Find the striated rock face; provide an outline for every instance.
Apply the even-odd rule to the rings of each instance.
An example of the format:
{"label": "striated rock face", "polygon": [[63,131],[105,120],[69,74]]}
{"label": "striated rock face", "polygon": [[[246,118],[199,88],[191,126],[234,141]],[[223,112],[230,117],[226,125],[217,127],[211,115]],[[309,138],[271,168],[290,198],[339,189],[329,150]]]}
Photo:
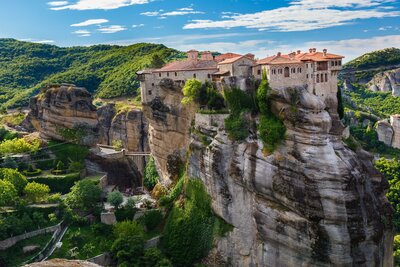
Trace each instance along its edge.
{"label": "striated rock face", "polygon": [[374,91],[378,91],[391,92],[393,96],[400,96],[400,68],[396,69],[395,69],[379,73],[374,76],[372,80],[368,83],[370,90]]}
{"label": "striated rock face", "polygon": [[240,144],[230,141],[223,128],[203,125],[197,129],[213,140],[207,148],[195,134],[191,142],[188,175],[199,178],[204,182],[211,197],[214,211],[226,221],[234,226],[234,230],[218,241],[215,250],[232,266],[393,266],[392,249],[393,232],[391,224],[392,210],[385,196],[388,184],[374,168],[372,162],[372,157],[364,151],[353,152],[342,143],[340,135],[331,130],[333,119],[325,109],[324,103],[317,97],[299,89],[300,101],[296,110],[290,107],[290,97],[281,93],[275,94],[272,102],[274,112],[283,116],[287,131],[287,136],[283,144],[271,155],[263,155],[261,142],[257,140],[249,140]]}
{"label": "striated rock face", "polygon": [[393,145],[392,144],[393,136],[394,132],[393,128],[390,123],[386,120],[382,120],[377,122],[376,131],[377,132],[379,141],[383,142],[384,143],[389,146]]}
{"label": "striated rock face", "polygon": [[85,89],[76,87],[72,85],[63,85],[50,87],[42,94],[36,97],[30,99],[30,105],[31,111],[28,117],[29,120],[36,130],[38,130],[43,137],[59,140],[65,139],[60,134],[60,130],[67,128],[67,129],[71,129],[75,127],[84,127],[90,132],[83,140],[85,144],[91,144],[95,142],[97,122],[96,107],[92,103],[92,96]]}
{"label": "striated rock face", "polygon": [[84,127],[89,131],[83,140],[83,144],[91,146],[97,143],[108,145],[112,145],[113,140],[121,140],[126,150],[137,152],[149,151],[147,136],[148,125],[141,110],[134,109],[116,114],[115,108],[115,104],[109,104],[97,109],[92,103],[92,95],[82,88],[78,88],[72,85],[62,85],[47,88],[45,92],[35,97],[31,98],[30,103],[31,111],[28,116],[28,120],[33,126],[45,138],[53,139],[65,141],[64,137],[60,135],[60,129],[72,129],[76,127]]}
{"label": "striated rock face", "polygon": [[149,143],[151,151],[161,175],[167,182],[176,176],[174,165],[184,160],[190,141],[190,131],[191,123],[194,118],[196,107],[192,106],[183,106],[181,103],[183,96],[181,92],[182,88],[180,84],[175,84],[171,79],[163,79],[158,86],[160,96],[156,98],[149,103],[143,103],[143,111],[148,122]]}

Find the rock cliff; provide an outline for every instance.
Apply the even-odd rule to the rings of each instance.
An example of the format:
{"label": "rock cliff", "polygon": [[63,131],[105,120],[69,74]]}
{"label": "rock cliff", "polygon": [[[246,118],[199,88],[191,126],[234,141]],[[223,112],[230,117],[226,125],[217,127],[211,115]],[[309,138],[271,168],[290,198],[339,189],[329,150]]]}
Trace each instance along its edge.
{"label": "rock cliff", "polygon": [[[283,93],[276,93],[272,101],[274,113],[282,115],[287,129],[287,135],[285,140],[272,155],[263,155],[261,142],[253,138],[241,143],[231,141],[219,123],[199,123],[196,129],[213,141],[208,145],[204,144],[199,136],[193,132],[189,150],[188,176],[203,180],[211,197],[214,212],[234,227],[233,231],[218,241],[214,252],[222,257],[231,266],[392,266],[392,245],[393,235],[391,223],[391,208],[385,196],[388,184],[374,168],[372,162],[372,157],[364,151],[352,151],[343,144],[340,131],[332,131],[332,125],[339,125],[336,115],[331,116],[325,109],[325,104],[317,97],[299,89],[299,103],[297,109],[291,106],[290,96]],[[193,116],[190,111],[181,107],[179,94],[172,92],[170,96],[165,96],[145,108],[145,113],[149,120],[150,138],[150,146],[154,155],[167,175],[167,156],[177,151],[182,151],[189,142],[189,127]]]}
{"label": "rock cliff", "polygon": [[368,83],[370,90],[375,91],[392,92],[393,97],[394,96],[400,96],[400,68],[382,72],[375,75],[372,80]]}
{"label": "rock cliff", "polygon": [[285,142],[272,154],[267,156],[263,155],[260,142],[253,140],[238,144],[229,140],[225,132],[214,128],[200,129],[204,134],[210,133],[216,134],[210,146],[206,147],[200,142],[194,141],[191,146],[192,153],[189,165],[189,175],[203,180],[213,200],[214,211],[228,222],[234,226],[233,232],[218,242],[216,250],[234,266],[384,266],[391,266],[391,254],[392,232],[390,225],[384,222],[390,222],[391,209],[384,195],[387,184],[373,167],[370,156],[364,151],[353,152],[343,145],[340,135],[331,135],[332,118],[325,110],[325,105],[316,97],[302,90],[300,105],[295,113],[290,107],[290,99],[282,94],[277,96],[273,102],[274,110],[282,111],[288,131]]}
{"label": "rock cliff", "polygon": [[73,85],[62,84],[61,86],[55,85],[45,88],[43,92],[30,100],[30,112],[27,119],[40,134],[44,138],[60,140],[65,141],[66,137],[61,134],[62,129],[72,129],[84,126],[86,133],[83,139],[83,144],[91,146],[97,143],[108,145],[112,145],[114,140],[121,140],[126,149],[133,152],[139,152],[148,151],[147,131],[148,127],[147,123],[141,110],[133,109],[117,113],[114,104],[108,104],[98,109],[92,104],[92,95],[83,88],[78,88]]}

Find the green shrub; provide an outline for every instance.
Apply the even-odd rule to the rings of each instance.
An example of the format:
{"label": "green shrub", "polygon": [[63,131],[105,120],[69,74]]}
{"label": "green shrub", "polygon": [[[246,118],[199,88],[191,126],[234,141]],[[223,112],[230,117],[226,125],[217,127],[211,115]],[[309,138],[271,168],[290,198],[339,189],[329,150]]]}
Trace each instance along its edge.
{"label": "green shrub", "polygon": [[100,200],[102,191],[99,186],[92,181],[88,180],[82,180],[77,182],[76,182],[72,188],[70,193],[68,193],[65,199],[65,203],[72,209],[78,209],[82,211],[93,211],[98,204]]}
{"label": "green shrub", "polygon": [[263,142],[266,152],[273,152],[277,146],[284,138],[286,131],[284,124],[275,116],[271,112],[268,116],[264,115],[260,115],[260,120],[258,129],[259,131],[260,138]]}
{"label": "green shrub", "polygon": [[31,142],[29,142],[22,138],[14,138],[16,139],[8,140],[4,140],[4,141],[0,143],[0,154],[4,155],[22,153],[28,153],[35,152],[39,149],[40,145],[40,144],[39,140],[34,140]]}
{"label": "green shrub", "polygon": [[151,157],[150,158],[146,165],[144,172],[144,185],[150,190],[152,190],[159,180],[159,176],[157,170],[154,159],[155,158]]}
{"label": "green shrub", "polygon": [[162,241],[166,253],[173,262],[175,266],[189,266],[195,261],[207,255],[212,246],[213,240],[213,230],[215,219],[211,210],[211,199],[207,194],[201,181],[196,179],[188,179],[186,187],[186,198],[185,202],[182,206],[177,203],[172,209],[167,220]]}
{"label": "green shrub", "polygon": [[37,161],[36,164],[37,168],[39,168],[43,170],[49,170],[55,167],[55,161],[52,159],[47,159],[49,160],[45,160]]}
{"label": "green shrub", "polygon": [[172,205],[173,202],[178,198],[182,191],[184,183],[184,179],[186,178],[181,177],[177,183],[168,195],[162,196],[159,201],[159,204],[166,207]]}
{"label": "green shrub", "polygon": [[143,217],[140,218],[146,227],[148,231],[151,231],[157,228],[157,226],[159,226],[163,218],[163,214],[158,210],[149,210],[148,212],[147,210]]}
{"label": "green shrub", "polygon": [[199,80],[195,79],[191,79],[186,81],[185,85],[182,90],[184,97],[181,103],[185,105],[193,102],[201,106],[205,106],[207,109],[211,109],[220,110],[225,108],[224,97],[209,83],[206,81],[203,85]]}
{"label": "green shrub", "polygon": [[238,88],[228,88],[224,90],[224,96],[231,114],[234,115],[238,116],[240,114],[244,112],[253,112],[253,113],[257,111],[257,108],[255,96],[253,94],[247,93]]}
{"label": "green shrub", "polygon": [[17,133],[6,130],[4,127],[0,127],[0,141],[9,140],[11,140],[17,138],[18,134]]}
{"label": "green shrub", "polygon": [[225,128],[228,133],[229,137],[233,139],[234,140],[240,141],[244,140],[248,137],[249,133],[250,123],[248,119],[246,117],[246,113],[242,113],[240,114],[232,114],[227,118],[225,120]]}
{"label": "green shrub", "polygon": [[65,194],[69,192],[71,188],[75,183],[76,182],[80,180],[80,174],[78,173],[73,173],[75,174],[70,174],[63,176],[55,176],[37,177],[29,179],[29,181],[33,181],[42,184],[48,185],[51,191],[51,192],[55,192],[63,194]]}
{"label": "green shrub", "polygon": [[113,191],[113,192],[108,193],[107,198],[107,202],[108,202],[116,209],[122,204],[123,200],[123,196],[121,192],[117,191]]}
{"label": "green shrub", "polygon": [[85,168],[84,164],[80,162],[70,162],[69,166],[68,167],[68,172],[73,173],[77,173],[81,171]]}
{"label": "green shrub", "polygon": [[42,170],[40,169],[36,169],[29,171],[30,170],[25,170],[24,169],[23,174],[28,177],[32,177],[40,175],[42,172]]}
{"label": "green shrub", "polygon": [[55,141],[50,141],[48,145],[48,148],[55,154],[58,161],[62,161],[64,164],[68,164],[70,162],[83,162],[89,152],[88,148],[80,145],[72,144],[66,144]]}

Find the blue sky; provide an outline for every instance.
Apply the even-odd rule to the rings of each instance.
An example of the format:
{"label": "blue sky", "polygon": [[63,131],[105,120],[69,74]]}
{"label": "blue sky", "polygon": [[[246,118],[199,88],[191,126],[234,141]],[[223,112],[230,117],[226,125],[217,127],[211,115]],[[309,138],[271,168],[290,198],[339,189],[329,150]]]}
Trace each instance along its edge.
{"label": "blue sky", "polygon": [[0,0],[0,38],[9,38],[67,46],[100,44],[116,44],[125,45],[140,42],[162,43],[170,47],[182,50],[193,49],[245,53],[250,52],[261,58],[275,53],[279,51],[287,53],[298,49],[305,50],[312,46],[321,50],[326,47],[330,52],[345,55],[348,60],[368,51],[389,47],[400,47],[400,0],[288,0],[284,1],[268,0],[89,0]]}

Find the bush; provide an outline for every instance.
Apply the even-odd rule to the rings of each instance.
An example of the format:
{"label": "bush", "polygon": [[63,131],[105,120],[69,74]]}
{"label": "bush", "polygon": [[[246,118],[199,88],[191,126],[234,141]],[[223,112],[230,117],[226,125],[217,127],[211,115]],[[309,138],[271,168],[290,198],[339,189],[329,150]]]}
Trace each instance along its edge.
{"label": "bush", "polygon": [[114,192],[110,192],[107,196],[107,202],[108,202],[116,209],[122,204],[123,200],[123,196],[121,192],[117,191],[112,191]]}
{"label": "bush", "polygon": [[157,228],[157,226],[159,226],[163,218],[163,214],[158,210],[149,210],[148,212],[147,210],[143,217],[140,218],[146,227],[148,231],[151,231]]}
{"label": "bush", "polygon": [[159,180],[159,176],[157,170],[154,159],[155,158],[151,157],[150,158],[146,165],[144,172],[144,185],[150,190],[152,190]]}
{"label": "bush", "polygon": [[73,173],[77,173],[81,171],[85,168],[84,164],[80,162],[70,162],[69,166],[68,167],[68,172]]}
{"label": "bush", "polygon": [[286,131],[284,124],[275,116],[273,114],[269,114],[269,116],[261,115],[259,125],[258,131],[259,129],[260,138],[263,142],[266,152],[273,152],[277,146],[284,138]]}
{"label": "bush", "polygon": [[62,161],[65,164],[72,161],[75,162],[83,162],[89,152],[88,148],[80,145],[72,144],[63,144],[59,142],[55,141],[50,141],[48,145],[48,148],[55,154],[58,161]]}
{"label": "bush", "polygon": [[204,186],[200,180],[188,179],[186,189],[186,200],[183,206],[175,204],[167,220],[162,241],[165,251],[173,262],[175,266],[190,266],[194,261],[202,258],[207,255],[212,246],[213,240],[213,230],[215,219],[211,210],[211,200],[205,190]]}
{"label": "bush", "polygon": [[130,221],[126,220],[128,221],[119,222],[113,226],[113,234],[115,238],[118,238],[130,236],[140,236],[144,237],[144,231],[143,226],[138,223],[135,221]]}
{"label": "bush", "polygon": [[55,192],[59,193],[64,194],[68,193],[75,183],[80,180],[80,176],[79,172],[74,174],[70,174],[63,176],[53,176],[39,177],[31,178],[30,181],[36,182],[42,184],[48,185],[51,191],[51,192]]}
{"label": "bush", "polygon": [[55,161],[52,159],[48,159],[50,160],[45,160],[37,161],[36,164],[37,168],[39,168],[43,170],[49,170],[55,167]]}
{"label": "bush", "polygon": [[29,200],[34,203],[37,203],[46,200],[50,192],[50,188],[46,185],[41,184],[34,182],[30,182],[32,183],[28,183],[24,189],[24,193]]}
{"label": "bush", "polygon": [[71,192],[67,194],[66,199],[65,197],[65,202],[69,207],[73,209],[77,209],[85,211],[92,211],[97,205],[100,200],[101,195],[102,191],[99,186],[96,185],[93,181],[87,180],[80,180],[71,188]]}
{"label": "bush", "polygon": [[0,171],[0,179],[3,179],[12,183],[19,194],[21,194],[23,191],[28,182],[25,176],[21,174],[18,170],[6,168],[1,168]]}
{"label": "bush", "polygon": [[31,171],[28,170],[24,170],[23,173],[25,176],[32,177],[40,175],[42,172],[42,170],[40,169],[35,169]]}
{"label": "bush", "polygon": [[35,152],[39,149],[40,145],[40,141],[38,140],[34,140],[31,142],[27,142],[25,139],[21,138],[17,138],[10,140],[6,140],[0,143],[0,154],[4,155],[20,153],[28,153]]}
{"label": "bush", "polygon": [[256,112],[257,110],[256,100],[254,95],[253,94],[247,93],[238,88],[231,88],[229,89],[225,89],[224,92],[225,99],[226,101],[231,114],[234,115],[238,116],[240,114],[244,112]]}
{"label": "bush", "polygon": [[212,109],[219,110],[225,108],[224,99],[223,97],[210,83],[206,82],[203,85],[198,79],[193,79],[186,81],[185,85],[182,90],[184,97],[181,103],[185,105],[193,102],[200,105],[200,106],[204,106],[208,109]]}
{"label": "bush", "polygon": [[225,120],[225,128],[228,133],[229,137],[234,140],[239,141],[245,140],[248,137],[249,133],[250,123],[248,119],[246,117],[246,113],[242,113],[238,115],[236,114],[232,114],[227,118]]}

